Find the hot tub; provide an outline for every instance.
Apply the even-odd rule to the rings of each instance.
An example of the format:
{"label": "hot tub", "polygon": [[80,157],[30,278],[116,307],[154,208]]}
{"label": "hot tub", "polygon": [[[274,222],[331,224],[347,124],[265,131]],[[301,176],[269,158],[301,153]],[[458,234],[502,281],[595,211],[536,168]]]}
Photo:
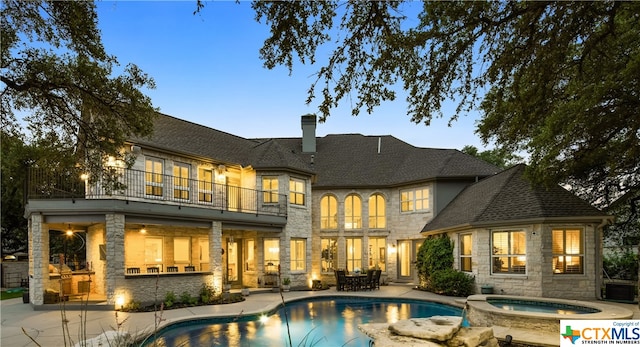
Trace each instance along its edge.
{"label": "hot tub", "polygon": [[468,297],[466,302],[467,318],[471,326],[499,326],[544,331],[556,333],[560,333],[560,320],[591,320],[614,319],[629,319],[633,317],[633,312],[621,307],[594,302],[545,298],[496,295],[473,295]]}

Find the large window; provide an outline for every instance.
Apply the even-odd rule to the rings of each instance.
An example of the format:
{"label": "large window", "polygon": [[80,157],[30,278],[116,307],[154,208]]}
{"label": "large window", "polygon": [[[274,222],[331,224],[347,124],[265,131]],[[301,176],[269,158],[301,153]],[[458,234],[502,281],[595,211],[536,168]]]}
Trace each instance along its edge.
{"label": "large window", "polygon": [[149,266],[163,264],[163,239],[160,237],[146,237],[144,242],[145,252],[145,265]]}
{"label": "large window", "polygon": [[321,198],[320,209],[321,220],[320,221],[320,229],[337,229],[337,200],[334,196],[330,195],[326,195]]}
{"label": "large window", "polygon": [[145,194],[153,196],[163,196],[163,161],[159,159],[155,158],[147,158],[145,161]]}
{"label": "large window", "polygon": [[357,269],[363,271],[362,264],[362,238],[346,238],[346,249],[347,271],[352,272]]}
{"label": "large window", "polygon": [[209,242],[208,238],[201,238],[198,240],[198,244],[199,250],[198,259],[200,263],[200,270],[203,271],[208,271],[210,270],[209,255]]}
{"label": "large window", "polygon": [[211,169],[206,169],[200,168],[198,171],[198,198],[200,202],[205,202],[210,203],[212,202],[213,188],[213,173]]}
{"label": "large window", "polygon": [[189,189],[190,167],[188,164],[180,163],[175,163],[173,168],[174,184],[174,198],[188,200],[189,198]]}
{"label": "large window", "polygon": [[386,272],[386,238],[369,238],[368,250],[368,254],[369,268],[376,268]]}
{"label": "large window", "polygon": [[416,188],[418,189],[404,190],[400,192],[401,208],[401,212],[424,211],[429,210],[430,208],[429,192],[430,192],[429,188]]}
{"label": "large window", "polygon": [[297,179],[290,179],[289,187],[290,203],[297,205],[305,205],[305,184],[303,180]]}
{"label": "large window", "polygon": [[291,265],[290,271],[306,271],[306,239],[290,239],[290,256],[291,262],[290,267]]}
{"label": "large window", "polygon": [[356,195],[348,195],[345,200],[345,229],[358,229],[362,227],[361,223],[362,219],[362,207],[361,198]]}
{"label": "large window", "polygon": [[584,265],[583,238],[583,231],[579,229],[552,229],[552,236],[553,268],[554,273],[559,274],[580,274],[584,273],[583,263]]}
{"label": "large window", "polygon": [[493,273],[507,273],[524,274],[526,271],[526,235],[524,231],[494,231],[492,234],[492,244],[493,250],[492,255]]}
{"label": "large window", "polygon": [[277,273],[280,262],[280,256],[279,239],[265,239],[264,244],[265,272],[270,273]]}
{"label": "large window", "polygon": [[191,241],[189,237],[177,237],[173,239],[174,243],[174,263],[192,264],[191,257]]}
{"label": "large window", "polygon": [[369,228],[376,229],[381,229],[386,228],[386,208],[385,201],[384,197],[380,194],[373,194],[369,199]]}
{"label": "large window", "polygon": [[330,272],[337,269],[337,238],[321,238],[321,258],[322,256],[321,262],[322,272]]}
{"label": "large window", "polygon": [[263,197],[264,203],[278,203],[278,177],[263,177],[262,180]]}
{"label": "large window", "polygon": [[460,245],[459,250],[459,257],[460,269],[461,271],[470,272],[472,271],[472,234],[461,234],[459,240]]}

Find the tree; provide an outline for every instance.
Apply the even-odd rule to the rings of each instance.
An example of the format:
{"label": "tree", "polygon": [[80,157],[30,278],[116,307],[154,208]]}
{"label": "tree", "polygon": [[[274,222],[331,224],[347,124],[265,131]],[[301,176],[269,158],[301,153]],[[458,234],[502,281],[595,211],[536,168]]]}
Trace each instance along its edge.
{"label": "tree", "polygon": [[421,9],[404,2],[309,2],[253,2],[257,21],[264,21],[272,31],[259,52],[267,68],[283,65],[292,70],[295,61],[315,63],[320,50],[331,44],[329,57],[318,70],[315,81],[308,90],[308,104],[320,93],[320,121],[326,121],[332,109],[352,93],[356,95],[352,111],[355,116],[364,108],[369,113],[383,101],[396,99],[395,85],[401,85],[407,94],[408,112],[414,122],[428,125],[433,117],[442,117],[443,101],[453,99],[458,102],[457,112],[449,118],[451,123],[460,115],[479,108],[481,116],[477,131],[486,144],[493,141],[501,153],[525,152],[529,155],[528,175],[533,180],[553,185],[573,179],[585,182],[601,193],[600,200],[610,202],[640,185],[640,47],[640,2],[424,2]]}
{"label": "tree", "polygon": [[496,166],[500,168],[505,169],[517,164],[523,162],[523,158],[514,154],[503,150],[497,149],[491,149],[480,152],[475,146],[470,145],[466,145],[462,148],[461,152],[471,155],[483,160]]}
{"label": "tree", "polygon": [[127,159],[120,150],[125,141],[133,135],[144,136],[151,133],[155,111],[149,98],[142,93],[141,88],[154,88],[154,81],[133,64],[123,67],[121,75],[116,75],[119,64],[116,58],[105,53],[97,25],[97,17],[93,1],[30,1],[8,0],[1,3],[1,61],[0,88],[3,128],[19,128],[18,116],[25,116],[23,120],[31,134],[29,141],[51,138],[56,138],[57,155],[70,153],[92,180],[103,175],[102,164],[105,158]]}

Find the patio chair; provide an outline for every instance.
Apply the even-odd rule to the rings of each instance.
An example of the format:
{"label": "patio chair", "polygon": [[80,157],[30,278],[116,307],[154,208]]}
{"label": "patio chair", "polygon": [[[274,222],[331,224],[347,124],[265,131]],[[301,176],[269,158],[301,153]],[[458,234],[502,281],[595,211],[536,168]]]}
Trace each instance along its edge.
{"label": "patio chair", "polygon": [[380,269],[376,270],[375,270],[372,276],[371,281],[369,286],[371,290],[374,289],[380,289],[380,279],[382,270],[378,270]]}
{"label": "patio chair", "polygon": [[364,284],[360,287],[365,290],[371,290],[372,288],[372,281],[375,270],[370,270],[368,271],[367,272],[367,276],[364,280]]}
{"label": "patio chair", "polygon": [[336,286],[338,291],[344,291],[347,284],[346,273],[344,270],[337,270],[335,271],[336,279]]}

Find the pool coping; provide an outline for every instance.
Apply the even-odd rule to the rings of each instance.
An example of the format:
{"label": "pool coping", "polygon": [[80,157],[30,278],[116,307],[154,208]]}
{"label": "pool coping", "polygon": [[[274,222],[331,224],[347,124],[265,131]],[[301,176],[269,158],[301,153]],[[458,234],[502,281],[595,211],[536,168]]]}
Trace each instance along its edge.
{"label": "pool coping", "polygon": [[[467,297],[467,304],[472,305],[482,310],[506,316],[564,320],[568,319],[575,320],[598,320],[621,319],[632,319],[633,313],[631,310],[613,305],[596,302],[590,302],[577,300],[537,297],[489,294],[485,295],[478,294]],[[504,310],[490,304],[487,300],[492,298],[501,299],[542,302],[546,302],[598,309],[600,312],[567,315],[565,314],[541,313],[537,312],[517,311]]]}

